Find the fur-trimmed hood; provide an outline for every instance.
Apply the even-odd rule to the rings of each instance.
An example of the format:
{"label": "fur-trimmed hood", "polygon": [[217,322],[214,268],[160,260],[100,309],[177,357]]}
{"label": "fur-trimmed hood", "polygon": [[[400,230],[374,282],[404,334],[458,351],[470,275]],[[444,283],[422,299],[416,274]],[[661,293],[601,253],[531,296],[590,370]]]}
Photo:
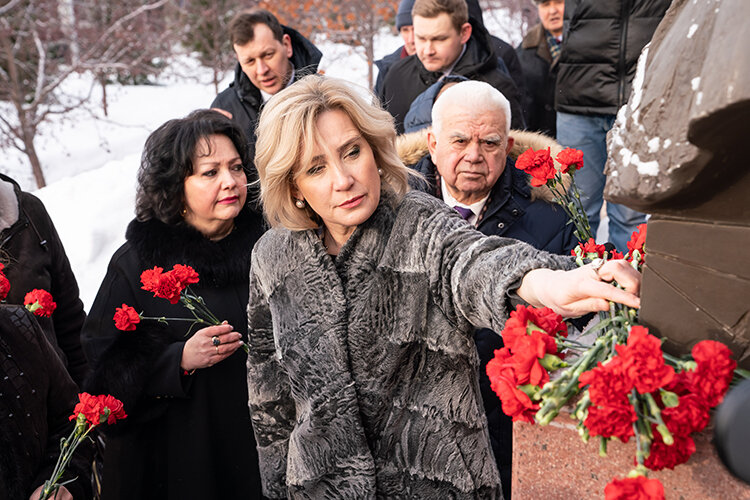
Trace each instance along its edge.
{"label": "fur-trimmed hood", "polygon": [[[427,142],[427,134],[432,129],[429,128],[398,136],[396,143],[398,155],[406,166],[415,165],[423,157],[429,153]],[[515,139],[514,145],[509,155],[515,161],[520,154],[530,148],[536,150],[550,147],[550,153],[553,158],[564,148],[553,139],[539,132],[511,130],[509,135]],[[539,199],[549,202],[554,202],[554,195],[547,186],[535,187],[531,186],[531,200]],[[570,179],[569,175],[563,175],[563,185],[567,189],[570,184]],[[559,170],[559,165],[555,161],[555,165]]]}

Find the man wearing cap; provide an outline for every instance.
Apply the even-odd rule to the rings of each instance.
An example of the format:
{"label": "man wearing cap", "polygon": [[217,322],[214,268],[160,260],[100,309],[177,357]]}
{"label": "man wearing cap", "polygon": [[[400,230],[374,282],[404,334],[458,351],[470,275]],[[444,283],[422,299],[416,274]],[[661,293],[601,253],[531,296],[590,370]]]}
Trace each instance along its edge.
{"label": "man wearing cap", "polygon": [[525,125],[521,109],[519,91],[511,78],[498,67],[498,59],[491,44],[489,33],[483,26],[469,16],[465,0],[415,0],[412,13],[416,53],[393,64],[387,73],[378,95],[386,109],[394,116],[398,133],[404,132],[403,121],[413,100],[430,86],[448,74],[457,74],[475,80],[485,81],[502,92],[510,102],[513,113],[513,128],[523,129]]}
{"label": "man wearing cap", "polygon": [[516,50],[523,69],[525,93],[524,109],[528,129],[542,132],[552,137],[556,137],[556,113],[554,107],[554,97],[557,72],[557,62],[559,58],[563,32],[563,21],[565,0],[532,0],[537,7],[540,23],[532,27]]}
{"label": "man wearing cap", "polygon": [[396,27],[405,44],[392,53],[374,62],[378,69],[378,74],[374,89],[377,96],[381,90],[385,76],[392,65],[402,59],[412,55],[416,52],[413,29],[411,10],[415,0],[401,0],[398,9],[396,17]]}

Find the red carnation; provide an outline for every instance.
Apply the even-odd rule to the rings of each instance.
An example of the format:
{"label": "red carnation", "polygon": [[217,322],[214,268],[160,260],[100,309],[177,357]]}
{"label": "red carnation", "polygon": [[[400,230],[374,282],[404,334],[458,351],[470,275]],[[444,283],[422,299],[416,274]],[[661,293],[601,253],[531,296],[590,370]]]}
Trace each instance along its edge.
{"label": "red carnation", "polygon": [[560,171],[567,174],[570,169],[577,170],[583,168],[583,151],[571,148],[565,148],[557,155],[556,159],[561,167]]}
{"label": "red carnation", "polygon": [[175,277],[176,280],[181,284],[183,288],[191,284],[199,283],[199,275],[192,267],[180,264],[176,264],[171,272]]}
{"label": "red carnation", "polygon": [[583,424],[589,429],[591,436],[598,435],[604,437],[617,437],[623,442],[627,442],[634,434],[632,423],[637,420],[637,416],[634,411],[632,405],[618,405],[599,407],[590,407],[588,415]]}
{"label": "red carnation", "polygon": [[622,358],[615,356],[610,361],[605,364],[600,363],[594,368],[581,374],[579,378],[579,387],[583,388],[584,386],[589,385],[589,397],[594,405],[603,406],[613,406],[626,405],[630,404],[627,397],[633,386],[633,380],[626,373]]}
{"label": "red carnation", "polygon": [[722,401],[732,379],[734,370],[737,366],[736,361],[731,359],[731,351],[722,343],[709,340],[699,342],[693,347],[692,354],[697,366],[695,370],[687,374],[688,383],[692,392],[703,398],[709,407],[714,407]]}
{"label": "red carnation", "polygon": [[79,394],[79,403],[75,406],[73,415],[69,416],[69,420],[76,420],[81,413],[92,427],[96,426],[103,423],[114,424],[117,420],[126,418],[122,402],[110,395],[101,395],[95,396],[84,392]]}
{"label": "red carnation", "polygon": [[620,252],[613,248],[610,252],[609,260],[623,259],[624,255]]}
{"label": "red carnation", "polygon": [[[117,420],[125,419],[127,415],[124,410],[123,403],[116,398],[110,395],[102,395],[98,396],[102,410],[101,423],[104,423],[104,418],[106,415],[106,423],[109,425],[115,424]],[[104,411],[108,409],[108,413]]]}
{"label": "red carnation", "polygon": [[155,267],[152,269],[146,270],[142,272],[141,277],[142,289],[150,292],[154,292],[158,289],[160,277],[164,269],[160,267]]}
{"label": "red carnation", "polygon": [[627,346],[617,345],[617,351],[623,359],[625,371],[632,380],[637,391],[642,394],[651,393],[669,384],[675,376],[674,368],[665,364],[659,339],[649,334],[647,328],[640,326],[633,326],[630,330]]}
{"label": "red carnation", "polygon": [[605,488],[605,500],[664,500],[665,497],[663,485],[656,479],[649,479],[644,476],[638,476],[633,478],[613,479]]}
{"label": "red carnation", "polygon": [[654,437],[650,447],[650,452],[644,463],[645,467],[651,470],[657,471],[666,468],[672,469],[676,466],[685,463],[696,450],[694,441],[690,436],[674,435],[674,443],[671,445],[666,445],[663,441],[660,433],[656,430],[654,425],[653,435]]}
{"label": "red carnation", "polygon": [[69,420],[76,420],[79,414],[83,414],[84,416],[91,426],[99,425],[100,421],[101,407],[101,402],[99,398],[88,393],[84,392],[79,394],[79,403],[76,404],[73,415],[69,416]]}
{"label": "red carnation", "polygon": [[167,299],[172,304],[177,304],[179,301],[180,295],[184,287],[180,284],[172,273],[168,272],[169,273],[164,273],[160,276],[158,286],[154,293],[155,296]]}
{"label": "red carnation", "polygon": [[638,226],[636,231],[632,233],[631,240],[627,243],[627,247],[631,256],[637,249],[643,256],[644,250],[644,246],[646,241],[647,229],[647,224],[643,223]]}
{"label": "red carnation", "polygon": [[35,289],[25,295],[24,304],[29,311],[38,316],[45,317],[50,317],[58,305],[54,302],[51,294],[45,290],[39,289]]}
{"label": "red carnation", "polygon": [[678,406],[670,408],[664,408],[661,412],[662,417],[669,431],[674,435],[686,436],[693,432],[698,432],[704,429],[710,420],[709,410],[702,398],[694,394],[687,394],[679,397],[679,402]]}
{"label": "red carnation", "polygon": [[[600,244],[596,244],[594,238],[590,238],[587,242],[583,243],[579,243],[578,247],[580,247],[582,255],[587,256],[590,254],[595,254],[597,257],[602,258],[605,256],[606,250],[605,246]],[[571,252],[571,255],[576,255],[575,247]]]}
{"label": "red carnation", "polygon": [[515,166],[524,171],[532,177],[531,182],[532,186],[537,187],[545,185],[547,181],[555,177],[556,171],[554,167],[554,163],[550,155],[550,149],[534,151],[531,147],[518,157]]}
{"label": "red carnation", "polygon": [[[551,336],[560,335],[566,338],[568,333],[567,325],[561,316],[548,307],[542,308],[529,308],[532,318],[532,322]],[[547,351],[551,353],[556,353],[556,346],[554,351]]]}
{"label": "red carnation", "polygon": [[546,350],[546,346],[542,336],[549,336],[535,331],[532,335],[527,335],[519,339],[513,351],[512,356],[506,361],[512,364],[515,376],[516,385],[524,385],[529,384],[537,386],[541,386],[549,381],[549,375],[538,361],[545,356]]}
{"label": "red carnation", "polygon": [[133,308],[123,303],[121,308],[117,307],[113,318],[117,329],[125,331],[132,331],[136,329],[136,325],[140,322],[140,317],[137,311]]}
{"label": "red carnation", "polygon": [[511,357],[510,352],[507,347],[495,351],[495,357],[489,361],[486,368],[486,372],[491,383],[491,388],[501,400],[501,405],[503,412],[507,415],[512,417],[513,421],[524,421],[530,423],[534,423],[534,414],[539,409],[539,405],[533,403],[527,394],[517,388],[517,383],[511,363],[508,362]]}
{"label": "red carnation", "polygon": [[3,274],[0,268],[0,301],[5,300],[10,290],[10,283],[4,273]]}
{"label": "red carnation", "polygon": [[527,335],[527,326],[531,316],[530,309],[520,304],[515,310],[510,313],[510,317],[506,322],[503,330],[501,334],[504,346],[510,349],[514,349],[517,340]]}

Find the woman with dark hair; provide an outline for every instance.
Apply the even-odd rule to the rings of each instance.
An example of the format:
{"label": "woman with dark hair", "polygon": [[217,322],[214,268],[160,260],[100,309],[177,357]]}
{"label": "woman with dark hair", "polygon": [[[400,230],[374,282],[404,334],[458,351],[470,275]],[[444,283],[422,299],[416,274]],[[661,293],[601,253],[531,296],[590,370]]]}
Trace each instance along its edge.
{"label": "woman with dark hair", "polygon": [[[104,461],[103,499],[259,498],[258,461],[248,409],[244,351],[238,349],[246,336],[245,310],[248,299],[248,274],[251,250],[264,229],[261,215],[248,208],[246,166],[250,164],[243,134],[229,119],[215,111],[203,110],[164,124],[148,137],[141,160],[136,199],[136,219],[128,225],[125,243],[114,255],[81,334],[93,372],[86,385],[89,392],[111,394],[123,401],[128,418],[108,435]],[[148,317],[191,317],[189,310],[141,289],[140,273],[157,266],[167,270],[176,264],[191,265],[199,275],[200,281],[191,287],[225,324],[190,330],[188,322],[170,321],[168,325],[144,319],[134,331],[119,331],[112,320],[116,308],[126,304]]]}

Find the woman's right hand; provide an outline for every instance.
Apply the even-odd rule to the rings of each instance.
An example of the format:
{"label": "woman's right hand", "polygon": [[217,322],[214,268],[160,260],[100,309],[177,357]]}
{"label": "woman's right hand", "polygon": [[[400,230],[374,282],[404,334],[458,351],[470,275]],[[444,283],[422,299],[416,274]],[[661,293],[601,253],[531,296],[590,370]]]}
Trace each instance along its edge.
{"label": "woman's right hand", "polygon": [[[186,342],[182,353],[181,368],[189,372],[193,370],[210,367],[222,361],[234,353],[240,346],[241,334],[234,331],[232,326],[224,322],[223,324],[200,329]],[[213,337],[217,337],[220,343],[214,346]]]}

